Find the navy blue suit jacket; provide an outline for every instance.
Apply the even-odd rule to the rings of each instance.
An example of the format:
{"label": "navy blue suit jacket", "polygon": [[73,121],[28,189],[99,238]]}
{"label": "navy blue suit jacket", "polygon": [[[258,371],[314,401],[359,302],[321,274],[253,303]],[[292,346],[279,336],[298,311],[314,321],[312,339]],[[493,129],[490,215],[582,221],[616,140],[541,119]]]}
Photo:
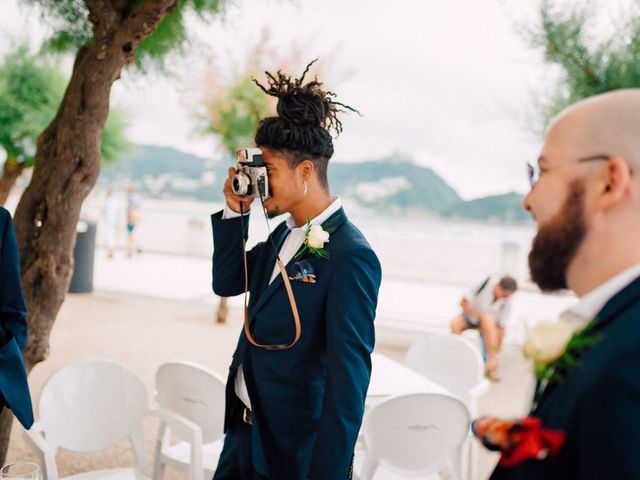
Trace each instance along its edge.
{"label": "navy blue suit jacket", "polygon": [[[374,321],[381,271],[378,259],[360,231],[349,221],[341,208],[322,225],[327,229],[335,229],[325,247],[331,259],[308,255],[303,258],[313,265],[317,283],[291,282],[302,325],[301,339],[294,347],[283,351],[269,351],[252,346],[242,331],[231,364],[227,386],[226,429],[235,410],[242,407],[234,392],[234,380],[237,368],[242,364],[253,413],[252,442],[254,467],[259,474],[272,479],[342,480],[348,478],[352,456],[362,419],[371,370],[370,355],[374,346]],[[249,318],[252,334],[257,342],[265,344],[289,343],[294,338],[294,322],[288,298],[280,275],[269,285],[277,254],[269,243],[263,242],[248,252],[250,301]],[[213,289],[219,296],[233,296],[243,293],[244,281],[240,218],[222,220],[220,213],[212,215],[214,239],[213,270]],[[273,232],[276,249],[280,249],[289,230],[283,222]],[[298,259],[294,258],[286,267],[289,273]],[[248,215],[244,220],[246,239]]]}
{"label": "navy blue suit jacket", "polygon": [[31,400],[27,380],[27,374],[21,351],[27,341],[26,309],[20,282],[19,255],[15,234],[11,217],[7,210],[0,206],[0,410],[5,406],[11,408],[15,415],[25,428],[29,429],[33,422],[33,414]]}
{"label": "navy blue suit jacket", "polygon": [[601,339],[585,353],[578,367],[571,371],[562,382],[549,385],[544,389],[536,407],[531,414],[541,419],[544,427],[563,430],[566,435],[566,443],[557,455],[543,460],[530,460],[511,468],[496,468],[491,480],[615,480],[640,479],[640,277],[612,298],[597,316],[596,330]]}

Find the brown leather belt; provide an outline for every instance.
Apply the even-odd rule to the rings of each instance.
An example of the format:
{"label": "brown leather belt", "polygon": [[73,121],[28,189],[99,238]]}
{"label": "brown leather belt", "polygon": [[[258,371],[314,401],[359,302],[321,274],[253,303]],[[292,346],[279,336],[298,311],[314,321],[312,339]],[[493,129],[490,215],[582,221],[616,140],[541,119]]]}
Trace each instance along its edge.
{"label": "brown leather belt", "polygon": [[242,419],[246,424],[251,425],[252,425],[252,412],[249,408],[243,407],[242,414]]}

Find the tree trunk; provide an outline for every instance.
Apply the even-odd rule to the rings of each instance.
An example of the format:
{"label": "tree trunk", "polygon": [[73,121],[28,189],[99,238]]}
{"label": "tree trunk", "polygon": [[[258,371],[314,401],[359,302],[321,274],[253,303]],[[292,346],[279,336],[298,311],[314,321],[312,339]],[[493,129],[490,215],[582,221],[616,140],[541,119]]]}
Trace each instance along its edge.
{"label": "tree trunk", "polygon": [[0,414],[0,465],[4,465],[9,444],[11,429],[13,421],[13,412],[7,408],[4,408]]}
{"label": "tree trunk", "polygon": [[[108,114],[111,86],[119,77],[123,67],[134,60],[134,48],[145,38],[153,32],[162,18],[176,6],[178,0],[143,0],[128,17],[123,17],[105,2],[84,0],[90,12],[89,19],[94,25],[94,41],[80,49],[76,57],[71,78],[60,107],[54,119],[38,139],[35,165],[31,181],[21,198],[15,213],[15,228],[20,251],[21,280],[27,306],[28,340],[23,353],[28,372],[48,356],[50,332],[69,286],[73,266],[72,253],[76,237],[76,228],[82,203],[96,183],[100,168],[100,142]],[[0,435],[9,429],[13,416],[1,415],[0,420]],[[7,455],[5,448],[0,451],[0,459]]]}
{"label": "tree trunk", "polygon": [[7,158],[4,165],[2,175],[0,178],[0,205],[4,205],[11,191],[17,180],[21,175],[24,170],[24,165],[17,162],[15,158]]}
{"label": "tree trunk", "polygon": [[228,314],[228,298],[226,297],[220,297],[217,315],[216,323],[226,323],[227,318]]}
{"label": "tree trunk", "polygon": [[28,342],[24,354],[28,370],[48,356],[49,334],[69,286],[72,270],[72,252],[75,241],[77,224],[82,203],[95,184],[100,170],[100,140],[108,113],[110,89],[126,62],[124,55],[110,55],[100,61],[96,45],[82,48],[77,55],[72,77],[57,115],[38,140],[35,166],[31,182],[23,194],[16,210],[15,219],[16,233],[21,252],[22,285],[28,309]]}

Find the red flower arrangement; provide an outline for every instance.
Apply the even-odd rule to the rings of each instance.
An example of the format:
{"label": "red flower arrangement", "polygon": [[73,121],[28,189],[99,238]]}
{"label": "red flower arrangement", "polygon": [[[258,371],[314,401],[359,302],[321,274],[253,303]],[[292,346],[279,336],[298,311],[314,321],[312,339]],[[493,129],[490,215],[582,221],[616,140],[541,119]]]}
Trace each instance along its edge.
{"label": "red flower arrangement", "polygon": [[565,434],[561,430],[543,429],[540,419],[533,417],[515,420],[505,420],[494,417],[482,417],[472,422],[472,430],[474,434],[483,444],[486,448],[502,452],[499,464],[504,467],[511,467],[530,459],[543,459],[550,455],[556,455],[565,443]]}

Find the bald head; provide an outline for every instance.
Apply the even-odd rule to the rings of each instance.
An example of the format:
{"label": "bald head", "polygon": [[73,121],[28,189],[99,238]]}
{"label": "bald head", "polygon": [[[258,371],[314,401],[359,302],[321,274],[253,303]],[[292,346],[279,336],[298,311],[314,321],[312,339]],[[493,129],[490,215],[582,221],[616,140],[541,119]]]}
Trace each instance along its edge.
{"label": "bald head", "polygon": [[601,154],[612,156],[619,156],[624,158],[635,171],[640,167],[640,89],[624,89],[610,92],[588,98],[575,104],[564,111],[554,119],[548,132],[546,146],[553,150],[559,149],[574,152],[577,157]]}
{"label": "bald head", "polygon": [[640,244],[637,240],[640,236],[640,175],[633,172],[640,172],[640,89],[616,91],[589,98],[574,105],[563,112],[555,119],[549,130],[539,159],[540,175],[523,201],[524,207],[532,213],[539,227],[529,259],[533,279],[542,289],[555,289],[567,286],[579,295],[583,295],[625,269],[640,262]]}

